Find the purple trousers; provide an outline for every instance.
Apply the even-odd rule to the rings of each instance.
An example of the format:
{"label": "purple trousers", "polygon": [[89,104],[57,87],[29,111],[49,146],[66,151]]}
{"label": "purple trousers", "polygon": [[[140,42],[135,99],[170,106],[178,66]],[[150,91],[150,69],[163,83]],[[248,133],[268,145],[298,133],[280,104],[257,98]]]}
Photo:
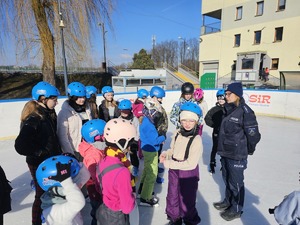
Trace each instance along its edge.
{"label": "purple trousers", "polygon": [[196,198],[198,189],[199,175],[199,170],[198,165],[195,169],[186,171],[180,170],[169,169],[168,176],[169,181],[168,184],[168,191],[166,199],[167,200],[166,213],[168,217],[171,221],[176,221],[183,218],[184,223],[188,224],[193,225],[199,224],[201,220],[198,214],[196,207]]}

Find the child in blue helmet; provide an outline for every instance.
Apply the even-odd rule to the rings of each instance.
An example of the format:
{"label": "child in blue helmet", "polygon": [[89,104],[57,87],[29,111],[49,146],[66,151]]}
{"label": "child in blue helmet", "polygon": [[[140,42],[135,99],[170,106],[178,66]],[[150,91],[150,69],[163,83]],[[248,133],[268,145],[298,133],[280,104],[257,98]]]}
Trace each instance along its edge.
{"label": "child in blue helmet", "polygon": [[20,131],[15,141],[15,149],[20,154],[26,156],[26,161],[35,186],[35,198],[32,207],[32,224],[37,225],[41,225],[41,206],[40,197],[44,192],[38,185],[36,179],[36,172],[38,165],[50,156],[61,154],[61,150],[57,133],[57,121],[55,109],[59,94],[57,88],[50,84],[42,81],[36,84],[32,89],[32,99],[25,104],[21,114],[21,126]]}
{"label": "child in blue helmet", "polygon": [[134,114],[137,118],[141,118],[139,117],[143,116],[143,112],[141,111],[143,111],[145,99],[149,96],[149,92],[145,89],[139,89],[137,93],[137,98],[132,105],[132,110]]}
{"label": "child in blue helmet", "polygon": [[202,139],[198,132],[198,121],[202,113],[200,108],[197,104],[190,102],[186,102],[180,108],[180,116],[179,114],[180,128],[174,134],[171,142],[170,149],[161,153],[160,162],[163,163],[166,168],[169,168],[168,175],[168,181],[169,179],[168,187],[166,213],[171,225],[176,224],[181,225],[183,220],[184,224],[195,225],[201,221],[196,208],[196,200],[198,188],[199,176],[199,168],[198,163],[203,150]]}
{"label": "child in blue helmet", "polygon": [[63,152],[68,153],[74,154],[81,163],[83,159],[79,152],[78,147],[81,142],[82,137],[81,134],[81,129],[83,124],[92,119],[90,107],[86,103],[86,87],[82,83],[78,82],[73,82],[68,85],[68,98],[62,105],[62,107],[58,115],[58,132],[57,132]]}
{"label": "child in blue helmet", "polygon": [[98,119],[94,119],[85,123],[81,128],[81,132],[83,139],[79,146],[79,151],[83,159],[83,163],[88,169],[91,175],[91,177],[86,185],[92,209],[91,212],[92,220],[91,225],[97,225],[96,212],[99,206],[102,202],[101,191],[97,179],[97,166],[100,161],[104,158],[104,150],[106,146],[104,142],[103,134],[106,123],[104,120]]}
{"label": "child in blue helmet", "polygon": [[86,96],[87,106],[88,104],[91,111],[91,115],[93,119],[95,119],[99,118],[99,115],[97,101],[97,88],[94,86],[86,86]]}
{"label": "child in blue helmet", "polygon": [[116,101],[114,99],[114,92],[111,86],[104,86],[101,91],[102,94],[104,98],[99,106],[99,118],[104,120],[104,121],[108,122],[110,119],[117,118],[120,116],[120,113],[118,109],[118,105]]}
{"label": "child in blue helmet", "polygon": [[50,225],[83,225],[83,220],[80,211],[85,206],[85,199],[80,189],[89,178],[89,173],[84,165],[80,164],[75,158],[69,156],[60,155],[54,156],[47,159],[39,165],[36,175],[39,186],[46,192],[41,197],[41,204],[43,223]]}
{"label": "child in blue helmet", "polygon": [[225,105],[225,90],[223,89],[219,89],[216,94],[217,100],[216,105],[209,110],[206,115],[204,119],[206,124],[207,125],[212,128],[213,128],[212,137],[213,144],[210,159],[210,164],[209,169],[210,173],[214,174],[215,173],[216,161],[216,157],[218,142],[218,137],[220,126],[222,121],[224,105]]}
{"label": "child in blue helmet", "polygon": [[118,107],[119,111],[120,109],[120,114],[121,114],[119,118],[121,118],[130,121],[135,127],[137,131],[137,134],[130,146],[130,159],[132,166],[132,174],[134,177],[138,177],[139,165],[139,161],[137,153],[138,151],[139,135],[139,121],[137,117],[133,114],[132,109],[132,104],[130,100],[126,99],[125,99],[121,101],[120,100]]}
{"label": "child in blue helmet", "polygon": [[[163,98],[165,97],[165,90],[158,86],[155,86],[151,88],[150,93],[150,97],[151,97],[153,101],[158,102],[160,105],[162,115],[156,125],[157,130],[159,135],[162,135],[166,137],[168,129],[168,117],[166,112],[163,106],[162,105]],[[164,178],[163,178],[158,175],[156,181],[158,184],[162,184],[164,182]],[[163,147],[163,143],[161,143],[158,152],[158,159],[160,155]],[[160,167],[158,167],[158,174],[162,173],[164,172],[164,168]]]}
{"label": "child in blue helmet", "polygon": [[138,192],[140,195],[140,204],[147,206],[158,206],[158,202],[159,200],[155,197],[153,197],[153,191],[158,172],[158,153],[160,146],[165,140],[166,136],[159,134],[157,130],[158,122],[162,116],[161,105],[157,102],[149,99],[145,101],[145,106],[143,112],[144,116],[141,124],[140,125],[140,133],[141,147],[143,152],[144,158],[144,169],[142,175]]}
{"label": "child in blue helmet", "polygon": [[[143,115],[143,111],[144,105],[145,100],[148,98],[149,94],[149,92],[145,89],[139,89],[137,93],[137,98],[132,105],[132,111],[134,115],[138,118],[140,123],[141,123]],[[141,160],[143,157],[142,151],[140,147],[140,140],[138,143],[138,155]]]}

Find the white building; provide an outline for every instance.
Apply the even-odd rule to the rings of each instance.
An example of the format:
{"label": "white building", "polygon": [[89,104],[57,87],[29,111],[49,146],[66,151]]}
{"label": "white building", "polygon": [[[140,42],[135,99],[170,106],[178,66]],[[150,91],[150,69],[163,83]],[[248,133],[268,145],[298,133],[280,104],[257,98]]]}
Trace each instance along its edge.
{"label": "white building", "polygon": [[165,89],[166,85],[166,69],[148,70],[131,69],[133,70],[129,70],[121,71],[119,75],[117,76],[113,76],[112,79],[112,87],[113,89],[116,93],[121,92],[135,92],[139,89],[143,88],[149,91],[154,86],[159,86]]}
{"label": "white building", "polygon": [[300,0],[202,0],[202,5],[203,25],[201,31],[201,38],[199,59],[200,63],[200,76],[210,73],[215,75],[215,87],[222,81],[229,80],[240,80],[244,83],[257,81],[260,71],[264,68],[269,67],[271,77],[279,78],[281,71],[300,71],[300,49],[299,45],[300,41]]}

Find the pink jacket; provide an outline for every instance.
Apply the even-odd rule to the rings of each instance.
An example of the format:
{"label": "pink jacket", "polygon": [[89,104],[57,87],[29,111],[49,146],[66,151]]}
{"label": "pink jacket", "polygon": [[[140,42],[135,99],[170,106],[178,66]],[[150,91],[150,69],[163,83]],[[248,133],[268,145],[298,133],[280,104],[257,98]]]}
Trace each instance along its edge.
{"label": "pink jacket", "polygon": [[99,185],[97,177],[97,166],[99,162],[103,159],[104,155],[103,150],[98,149],[96,148],[92,145],[83,140],[82,141],[79,145],[78,149],[82,157],[84,158],[83,161],[84,164],[89,171],[91,175],[93,181],[96,187],[96,190],[100,193]]}
{"label": "pink jacket", "polygon": [[[132,191],[131,180],[131,176],[129,170],[125,166],[123,167],[114,169],[105,174],[102,179],[102,185],[103,201],[105,205],[109,208],[114,211],[121,211],[125,214],[129,214],[134,208],[135,204],[135,198]],[[116,157],[106,156],[99,164],[99,171],[102,172],[105,168],[109,166],[117,163],[121,164],[120,160]]]}
{"label": "pink jacket", "polygon": [[141,116],[143,116],[142,109],[143,111],[144,103],[140,100],[136,100],[132,105],[132,110],[134,115],[138,118]]}

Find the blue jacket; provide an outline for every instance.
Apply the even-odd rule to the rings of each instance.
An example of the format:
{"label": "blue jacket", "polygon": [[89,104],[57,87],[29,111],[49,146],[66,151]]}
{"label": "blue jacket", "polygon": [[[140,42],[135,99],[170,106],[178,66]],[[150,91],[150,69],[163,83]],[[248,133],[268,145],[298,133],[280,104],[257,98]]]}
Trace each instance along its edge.
{"label": "blue jacket", "polygon": [[242,160],[247,159],[248,154],[252,155],[254,153],[256,145],[259,141],[261,137],[255,115],[252,109],[245,103],[242,97],[239,106],[235,106],[234,104],[225,104],[224,113],[225,113],[220,127],[218,145],[218,153],[220,156],[229,158],[235,160]]}
{"label": "blue jacket", "polygon": [[165,136],[159,136],[158,132],[155,127],[153,123],[145,116],[143,119],[142,123],[140,125],[139,129],[140,133],[141,149],[148,152],[156,152],[159,150],[161,142],[165,141]]}

